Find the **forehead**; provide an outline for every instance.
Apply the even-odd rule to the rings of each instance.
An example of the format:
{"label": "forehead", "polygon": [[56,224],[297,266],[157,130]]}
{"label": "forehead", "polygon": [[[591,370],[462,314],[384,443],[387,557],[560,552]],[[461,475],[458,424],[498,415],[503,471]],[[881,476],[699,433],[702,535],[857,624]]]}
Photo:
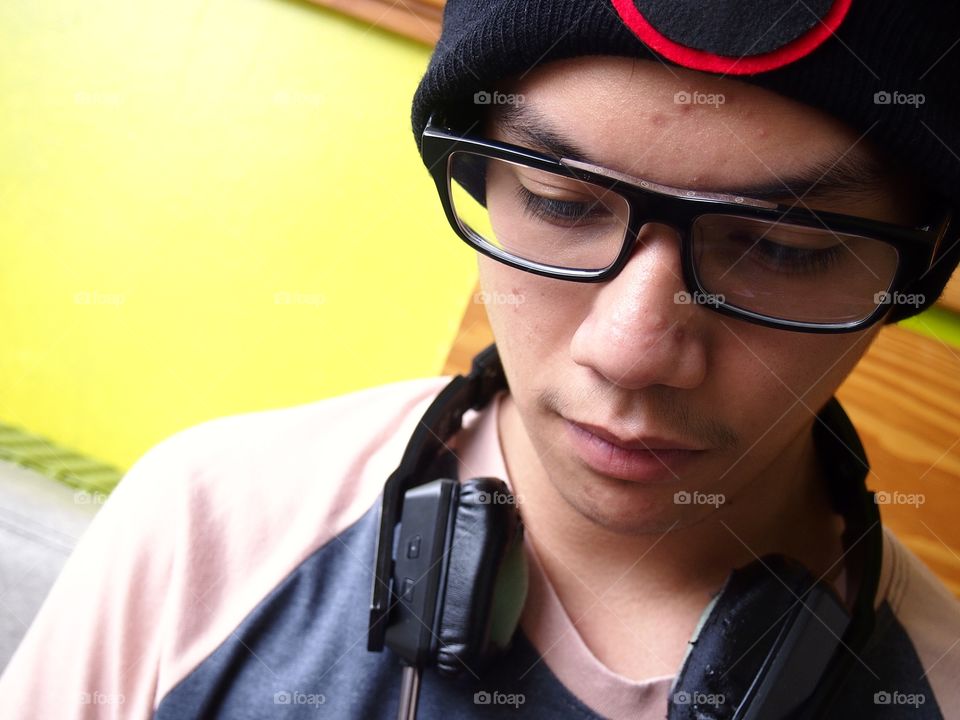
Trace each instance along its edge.
{"label": "forehead", "polygon": [[876,158],[865,139],[830,116],[795,101],[738,81],[672,67],[653,61],[608,57],[587,57],[544,64],[508,84],[518,103],[493,107],[493,129],[535,127],[572,140],[592,162],[667,185],[701,190],[728,190],[761,185],[774,187],[799,176],[819,177],[820,172],[851,164],[876,167]]}

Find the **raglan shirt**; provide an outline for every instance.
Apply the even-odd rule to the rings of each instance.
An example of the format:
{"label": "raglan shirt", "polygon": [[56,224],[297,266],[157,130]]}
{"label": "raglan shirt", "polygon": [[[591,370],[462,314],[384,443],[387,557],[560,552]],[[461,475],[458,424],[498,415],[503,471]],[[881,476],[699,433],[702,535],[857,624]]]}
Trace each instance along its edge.
{"label": "raglan shirt", "polygon": [[[181,720],[193,718],[395,718],[400,688],[400,666],[390,652],[371,653],[365,648],[380,493],[425,408],[447,382],[444,377],[391,384],[302,406],[218,419],[175,435],[148,452],[126,476],[85,533],[0,680],[0,718],[67,720],[90,718]],[[673,675],[636,682],[610,671],[591,653],[559,601],[531,545],[526,542],[531,587],[511,649],[480,677],[469,671],[454,679],[426,670],[422,682],[419,717],[451,719],[505,717],[658,720],[665,718]],[[960,718],[960,602],[885,528],[876,629],[829,716],[839,718]],[[509,480],[496,428],[502,392],[486,409],[469,412],[453,444],[460,461],[459,478],[491,476]]]}

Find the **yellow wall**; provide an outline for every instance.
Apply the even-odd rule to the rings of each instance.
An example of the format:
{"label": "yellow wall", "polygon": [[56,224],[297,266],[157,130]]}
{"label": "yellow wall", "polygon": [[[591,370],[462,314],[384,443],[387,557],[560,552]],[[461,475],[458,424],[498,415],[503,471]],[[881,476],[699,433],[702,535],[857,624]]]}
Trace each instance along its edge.
{"label": "yellow wall", "polygon": [[5,0],[0,12],[0,418],[125,468],[148,447],[178,429],[223,414],[301,403],[371,385],[439,372],[476,277],[473,255],[446,227],[432,183],[417,157],[408,120],[411,95],[428,59],[427,49],[325,10],[290,0],[167,0],[161,3],[55,0]]}

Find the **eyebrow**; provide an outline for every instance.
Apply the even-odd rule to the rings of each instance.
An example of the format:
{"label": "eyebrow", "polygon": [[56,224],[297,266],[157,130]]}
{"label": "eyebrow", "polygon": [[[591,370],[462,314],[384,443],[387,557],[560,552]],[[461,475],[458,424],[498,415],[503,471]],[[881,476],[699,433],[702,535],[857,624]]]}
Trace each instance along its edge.
{"label": "eyebrow", "polygon": [[[751,186],[714,188],[695,188],[700,191],[734,194],[760,200],[785,200],[789,203],[799,198],[824,200],[844,196],[876,196],[890,176],[878,162],[861,154],[839,153],[834,157],[816,162],[794,173],[788,178],[777,178],[771,181]],[[572,138],[553,127],[547,119],[534,108],[521,104],[499,107],[492,123],[522,143],[559,159],[571,159],[603,167],[603,163],[597,161]]]}

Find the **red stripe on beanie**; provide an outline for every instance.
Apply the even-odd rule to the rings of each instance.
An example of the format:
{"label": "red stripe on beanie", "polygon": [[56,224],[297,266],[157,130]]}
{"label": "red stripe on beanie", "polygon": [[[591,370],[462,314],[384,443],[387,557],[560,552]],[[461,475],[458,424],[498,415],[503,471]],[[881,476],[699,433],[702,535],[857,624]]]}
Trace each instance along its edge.
{"label": "red stripe on beanie", "polygon": [[628,28],[648,47],[677,64],[694,69],[716,73],[739,75],[753,74],[775,69],[796,61],[811,53],[832,35],[844,19],[853,0],[837,0],[823,19],[811,30],[775,51],[752,56],[739,57],[728,57],[687,47],[671,40],[654,28],[642,15],[632,0],[612,0],[612,4]]}

